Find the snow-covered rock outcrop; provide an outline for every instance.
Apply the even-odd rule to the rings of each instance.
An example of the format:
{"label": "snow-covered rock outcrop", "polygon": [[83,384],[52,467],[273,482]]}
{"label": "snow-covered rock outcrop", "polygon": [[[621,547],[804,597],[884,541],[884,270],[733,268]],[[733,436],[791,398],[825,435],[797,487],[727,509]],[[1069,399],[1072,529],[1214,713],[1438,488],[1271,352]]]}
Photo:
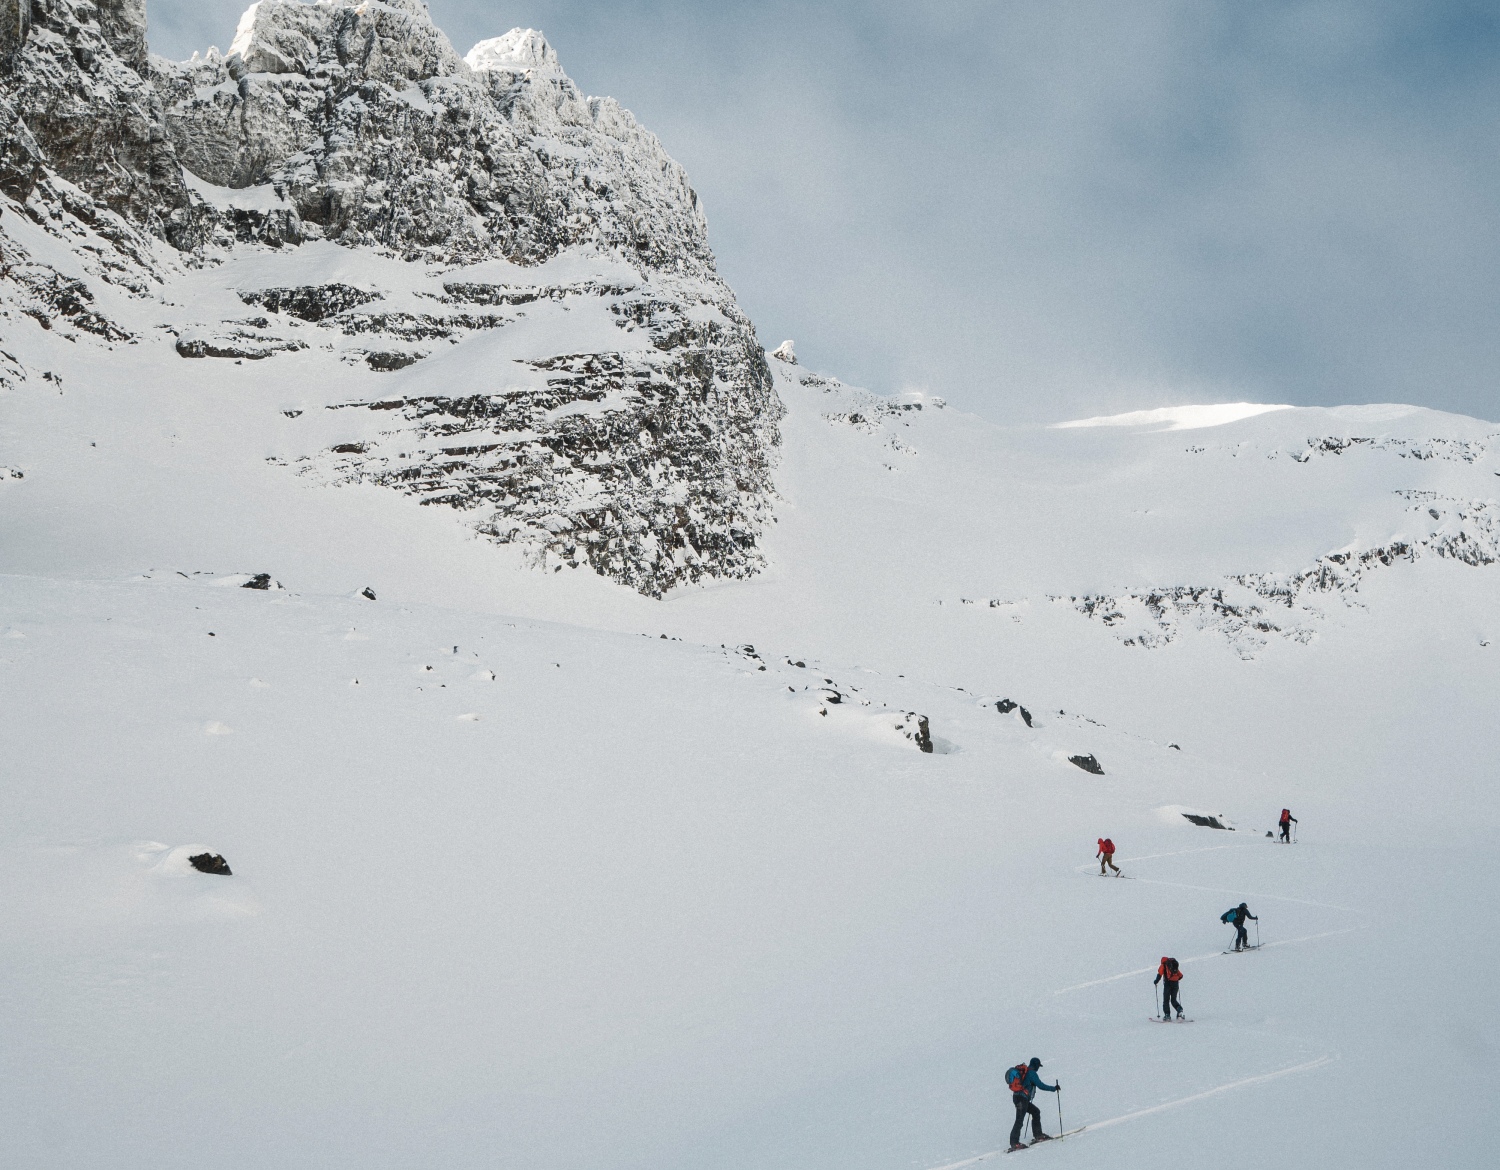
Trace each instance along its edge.
{"label": "snow-covered rock outcrop", "polygon": [[[0,6],[0,189],[8,199],[0,223],[19,214],[68,249],[62,257],[24,232],[5,232],[0,313],[108,343],[170,344],[173,358],[255,361],[302,352],[385,376],[466,341],[500,333],[480,364],[447,361],[443,377],[408,399],[390,382],[320,405],[378,410],[381,435],[335,444],[312,462],[328,481],[378,483],[470,511],[479,531],[601,572],[650,595],[707,576],[742,576],[757,572],[781,408],[752,326],[715,270],[705,218],[686,175],[651,134],[613,100],[582,95],[540,33],[525,28],[482,42],[461,58],[418,1],[261,0],[244,13],[227,55],[215,49],[179,65],[146,55],[144,5],[137,0],[2,2]],[[290,258],[285,279],[247,281],[227,267],[239,308],[214,317],[176,295],[185,271],[220,264],[234,247],[286,251],[321,241],[411,265],[420,290],[385,281],[310,281]],[[100,281],[128,294],[109,311],[97,304]],[[13,355],[0,374],[14,384],[26,363]],[[332,385],[313,365],[296,377]],[[552,309],[543,337],[533,326]]]}

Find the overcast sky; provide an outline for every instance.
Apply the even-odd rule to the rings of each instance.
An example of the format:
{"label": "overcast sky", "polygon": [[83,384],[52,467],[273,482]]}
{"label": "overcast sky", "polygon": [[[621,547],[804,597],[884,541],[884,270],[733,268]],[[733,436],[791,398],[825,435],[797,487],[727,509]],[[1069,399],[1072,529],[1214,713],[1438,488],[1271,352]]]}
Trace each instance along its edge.
{"label": "overcast sky", "polygon": [[[997,420],[1039,421],[1172,404],[1243,399],[1314,404],[1403,400],[1500,420],[1500,4],[1438,0],[984,2],[589,0],[431,0],[433,15],[459,49],[518,25],[542,28],[582,89],[619,98],[687,169],[705,204],[720,266],[769,347],[794,337],[802,363],[882,391],[921,387]],[[239,0],[149,0],[153,50],[173,58],[231,41]]]}

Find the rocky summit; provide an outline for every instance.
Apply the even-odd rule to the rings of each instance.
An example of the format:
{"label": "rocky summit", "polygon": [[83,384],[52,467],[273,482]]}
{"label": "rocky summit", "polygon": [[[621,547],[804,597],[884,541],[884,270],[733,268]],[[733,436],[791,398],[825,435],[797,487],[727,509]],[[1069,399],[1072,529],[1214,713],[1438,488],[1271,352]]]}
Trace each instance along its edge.
{"label": "rocky summit", "polygon": [[[751,576],[763,565],[759,536],[769,517],[781,406],[753,327],[716,271],[703,211],[685,173],[625,108],[579,92],[540,32],[519,28],[459,55],[417,0],[360,3],[261,0],[245,13],[230,45],[176,64],[148,54],[140,0],[0,0],[0,319],[6,322],[0,384],[98,377],[102,346],[136,376],[189,385],[212,383],[225,363],[259,363],[244,392],[274,386],[276,414],[306,420],[265,453],[268,463],[328,484],[374,484],[462,510],[476,532],[526,548],[536,564],[586,566],[652,597],[703,578]],[[42,331],[48,344],[15,344]]]}

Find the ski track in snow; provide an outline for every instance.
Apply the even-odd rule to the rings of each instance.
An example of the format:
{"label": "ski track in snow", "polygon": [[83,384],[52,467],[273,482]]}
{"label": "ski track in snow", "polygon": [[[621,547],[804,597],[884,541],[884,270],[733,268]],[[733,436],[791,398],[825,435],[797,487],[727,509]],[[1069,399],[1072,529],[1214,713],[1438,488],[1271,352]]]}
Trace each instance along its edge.
{"label": "ski track in snow", "polygon": [[[1119,863],[1131,863],[1168,857],[1232,849],[1242,849],[1254,847],[1248,843],[1237,843],[1224,845],[1200,847],[1125,858],[1116,858]],[[1076,872],[1084,872],[1096,868],[1092,863],[1074,867]]]}
{"label": "ski track in snow", "polygon": [[[1057,996],[1118,981],[1124,979],[1153,972],[1156,967],[1150,966],[1074,985],[1053,991],[1052,995]],[[1351,933],[1363,929],[1361,925],[1289,939],[1262,943],[1257,949],[1262,949],[1297,944],[1322,938]],[[1225,953],[1221,950],[1180,960],[1181,964],[1193,963],[1223,957]]]}
{"label": "ski track in snow", "polygon": [[1352,908],[1282,895],[1276,895],[1215,887],[1207,887],[1158,879],[1138,878],[1138,880],[1151,884],[1226,894],[1243,899],[1253,898],[1258,899],[1289,902],[1346,913],[1357,913]]}
{"label": "ski track in snow", "polygon": [[[1238,1089],[1265,1083],[1287,1076],[1316,1069],[1332,1063],[1338,1059],[1338,1054],[1327,1054],[1310,1061],[1217,1086],[1201,1092],[1102,1121],[1087,1123],[1081,1130],[1090,1132],[1131,1121]],[[1000,1149],[937,1167],[932,1170],[960,1170],[1007,1152]]]}

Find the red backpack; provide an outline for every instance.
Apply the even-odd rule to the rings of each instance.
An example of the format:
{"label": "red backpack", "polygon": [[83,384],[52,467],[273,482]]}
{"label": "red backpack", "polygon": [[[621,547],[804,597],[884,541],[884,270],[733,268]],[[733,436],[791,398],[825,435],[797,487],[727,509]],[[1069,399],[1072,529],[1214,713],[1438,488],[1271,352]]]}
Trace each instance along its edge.
{"label": "red backpack", "polygon": [[1013,1093],[1021,1093],[1025,1091],[1025,1080],[1029,1070],[1029,1064],[1024,1062],[1006,1071],[1005,1078],[1007,1085]]}
{"label": "red backpack", "polygon": [[1106,855],[1111,855],[1115,852],[1115,848],[1111,839],[1106,838],[1101,841],[1100,846],[1101,851]]}
{"label": "red backpack", "polygon": [[1291,819],[1291,815],[1289,809],[1283,808],[1280,819],[1281,823],[1286,823]]}

